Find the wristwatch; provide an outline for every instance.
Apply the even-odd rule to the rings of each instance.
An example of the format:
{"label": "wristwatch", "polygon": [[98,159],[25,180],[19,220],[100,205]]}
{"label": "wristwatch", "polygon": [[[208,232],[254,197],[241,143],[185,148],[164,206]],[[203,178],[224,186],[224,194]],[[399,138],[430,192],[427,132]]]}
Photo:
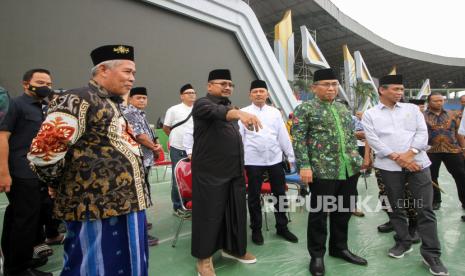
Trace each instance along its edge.
{"label": "wristwatch", "polygon": [[418,149],[414,148],[410,148],[410,149],[414,154],[418,154],[420,151]]}

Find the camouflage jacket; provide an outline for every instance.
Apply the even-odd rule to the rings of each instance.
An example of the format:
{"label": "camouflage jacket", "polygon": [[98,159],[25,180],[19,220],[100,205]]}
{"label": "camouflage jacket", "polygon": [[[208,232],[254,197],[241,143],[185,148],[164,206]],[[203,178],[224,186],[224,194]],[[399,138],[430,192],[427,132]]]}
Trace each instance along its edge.
{"label": "camouflage jacket", "polygon": [[315,98],[298,106],[293,113],[295,117],[292,125],[293,143],[298,169],[311,168],[313,172],[313,177],[321,179],[331,179],[344,180],[347,176],[351,176],[359,172],[362,160],[358,152],[353,124],[351,114],[343,104],[336,102],[331,103],[322,101],[315,97]]}

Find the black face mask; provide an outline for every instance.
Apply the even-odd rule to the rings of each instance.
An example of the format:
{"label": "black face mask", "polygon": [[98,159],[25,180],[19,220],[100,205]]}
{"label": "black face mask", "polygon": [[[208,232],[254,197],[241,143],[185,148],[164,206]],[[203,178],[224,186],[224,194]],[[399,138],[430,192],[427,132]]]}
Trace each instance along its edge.
{"label": "black face mask", "polygon": [[44,86],[36,87],[38,86],[29,85],[28,90],[35,93],[38,97],[43,98],[47,97],[52,91],[48,86]]}

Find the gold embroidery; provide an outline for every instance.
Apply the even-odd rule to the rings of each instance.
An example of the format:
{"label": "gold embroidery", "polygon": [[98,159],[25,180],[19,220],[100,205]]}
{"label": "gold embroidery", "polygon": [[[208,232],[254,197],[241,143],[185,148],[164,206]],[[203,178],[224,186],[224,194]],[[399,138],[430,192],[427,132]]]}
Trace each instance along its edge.
{"label": "gold embroidery", "polygon": [[[89,104],[87,101],[83,100],[80,106],[79,105],[78,121],[79,125],[78,126],[78,133],[76,137],[76,138],[80,138],[83,134],[86,128],[86,117],[87,111],[90,105]],[[74,144],[77,141],[73,141]]]}
{"label": "gold embroidery", "polygon": [[130,49],[121,45],[116,48],[113,48],[113,51],[119,54],[125,54],[129,53],[130,50],[128,50]]}
{"label": "gold embroidery", "polygon": [[[136,190],[137,195],[138,203],[141,209],[146,209],[148,204],[147,205],[144,189],[143,181],[141,173],[141,168],[137,159],[136,155],[126,146],[121,142],[118,136],[118,129],[119,123],[118,116],[116,115],[112,119],[110,125],[108,135],[110,139],[110,143],[117,149],[127,157],[130,162],[134,172],[134,179]],[[115,114],[119,114],[119,111],[115,105],[111,100],[107,99],[107,101],[115,112]]]}

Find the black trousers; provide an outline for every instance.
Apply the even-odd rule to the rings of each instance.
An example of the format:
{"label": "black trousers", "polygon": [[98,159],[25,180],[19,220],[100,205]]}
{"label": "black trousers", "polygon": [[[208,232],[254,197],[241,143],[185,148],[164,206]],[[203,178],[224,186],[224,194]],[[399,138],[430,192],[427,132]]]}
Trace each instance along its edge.
{"label": "black trousers", "polygon": [[25,179],[12,177],[12,184],[10,192],[6,194],[9,202],[5,212],[3,229],[1,243],[5,261],[5,271],[8,273],[18,273],[29,268],[34,246],[40,241],[40,234],[41,229],[40,220],[41,198],[39,181],[36,179]]}
{"label": "black trousers", "polygon": [[[430,167],[431,175],[432,180],[439,185],[438,179],[441,162],[443,162],[447,169],[454,179],[456,184],[459,199],[463,207],[465,208],[465,174],[464,159],[462,153],[429,153],[428,156],[432,163]],[[433,202],[441,202],[441,195],[440,190],[434,187]]]}
{"label": "black trousers", "polygon": [[[348,249],[347,241],[348,237],[348,225],[352,212],[355,207],[355,200],[351,200],[351,196],[356,196],[356,189],[359,172],[345,180],[314,179],[309,186],[311,194],[310,196],[311,200],[310,203],[311,209],[309,212],[307,234],[307,246],[311,257],[323,257],[326,251],[327,229],[327,220],[329,212],[330,227],[329,252],[337,252],[343,250]],[[323,209],[325,200],[325,196],[337,197],[335,204],[338,206],[341,205],[345,210],[338,209],[330,212]],[[340,199],[342,199],[342,203],[339,203]]]}
{"label": "black trousers", "polygon": [[39,238],[40,242],[38,244],[44,243],[46,237],[47,238],[52,239],[57,237],[59,234],[58,227],[60,223],[60,220],[54,219],[53,216],[53,212],[54,200],[50,198],[48,192],[48,188],[46,184],[42,183],[40,188],[41,198],[40,222],[40,224],[45,229],[41,229],[39,233]]}
{"label": "black trousers", "polygon": [[[286,202],[282,200],[280,201],[280,197],[285,197],[285,175],[283,167],[281,163],[269,166],[245,166],[248,179],[248,204],[250,219],[250,228],[253,230],[261,230],[262,226],[262,218],[260,194],[263,181],[263,176],[264,172],[268,173],[272,193],[276,200],[275,209],[274,213],[276,222],[276,230],[281,231],[287,229],[288,220],[285,211],[279,212],[280,208],[279,203],[280,202]],[[287,206],[281,206],[282,211]]]}

